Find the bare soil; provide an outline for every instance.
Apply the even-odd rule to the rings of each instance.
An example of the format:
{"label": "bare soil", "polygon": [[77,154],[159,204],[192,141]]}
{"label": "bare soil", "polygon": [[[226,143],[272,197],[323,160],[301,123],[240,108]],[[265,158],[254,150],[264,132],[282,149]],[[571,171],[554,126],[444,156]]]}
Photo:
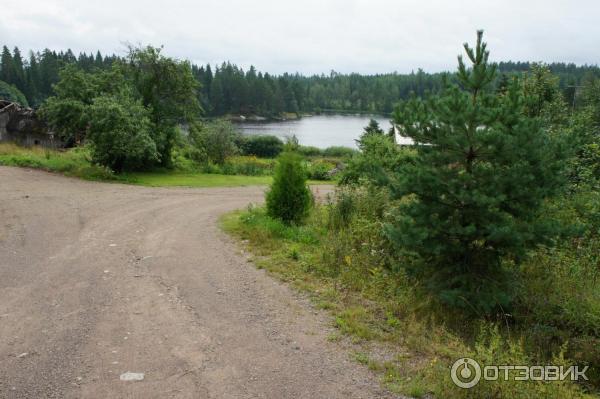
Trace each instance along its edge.
{"label": "bare soil", "polygon": [[[194,189],[180,188],[150,188],[82,181],[34,170],[0,167],[0,398],[388,398],[371,371],[351,360],[347,350],[326,338],[333,328],[327,316],[314,310],[304,298],[256,268],[218,226],[218,218],[223,213],[263,199],[264,187]],[[120,381],[121,373],[145,373],[142,381]]]}

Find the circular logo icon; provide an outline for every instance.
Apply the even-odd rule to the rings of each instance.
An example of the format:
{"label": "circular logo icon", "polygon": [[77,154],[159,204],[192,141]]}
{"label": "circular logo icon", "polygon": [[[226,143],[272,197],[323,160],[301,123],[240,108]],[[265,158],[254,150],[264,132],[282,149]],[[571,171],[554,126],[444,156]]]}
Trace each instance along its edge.
{"label": "circular logo icon", "polygon": [[478,384],[481,378],[481,367],[476,361],[470,358],[459,358],[453,365],[451,369],[451,377],[454,384],[461,388],[465,388],[466,389],[471,388]]}

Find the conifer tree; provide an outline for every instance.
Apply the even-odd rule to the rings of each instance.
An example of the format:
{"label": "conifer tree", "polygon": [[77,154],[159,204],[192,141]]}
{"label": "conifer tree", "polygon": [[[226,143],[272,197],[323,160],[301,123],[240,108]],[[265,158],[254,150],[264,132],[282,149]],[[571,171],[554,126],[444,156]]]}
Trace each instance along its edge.
{"label": "conifer tree", "polygon": [[359,148],[363,149],[363,147],[368,140],[374,136],[384,136],[384,130],[380,126],[378,122],[374,119],[370,119],[369,124],[363,128],[363,132],[359,139],[355,140]]}
{"label": "conifer tree", "polygon": [[25,81],[25,77],[23,61],[20,51],[18,47],[14,47],[13,54],[13,64],[14,78],[14,82],[12,82],[20,91],[25,92],[26,90]]}
{"label": "conifer tree", "polygon": [[2,54],[0,60],[0,80],[1,80],[9,84],[15,84],[15,72],[13,60],[12,55],[10,51],[7,46],[3,46]]}
{"label": "conifer tree", "polygon": [[380,127],[379,123],[374,119],[370,119],[369,124],[362,130],[364,130],[364,134],[368,135],[377,134],[382,135],[385,133],[384,132]]}
{"label": "conifer tree", "polygon": [[219,74],[219,69],[217,69],[215,73],[215,77],[212,81],[210,89],[211,97],[210,101],[211,109],[215,115],[221,115],[225,113],[226,109],[224,93],[222,85],[222,80]]}
{"label": "conifer tree", "polygon": [[501,308],[505,310],[511,300],[507,265],[516,264],[525,256],[527,250],[541,243],[549,243],[555,232],[551,223],[541,217],[542,202],[560,189],[563,182],[560,164],[561,156],[551,136],[543,132],[539,118],[525,115],[526,100],[518,82],[514,79],[503,94],[495,92],[493,83],[496,75],[496,66],[488,62],[489,54],[479,30],[475,48],[464,45],[470,66],[466,66],[462,56],[458,58],[458,84],[448,85],[439,95],[423,99],[413,99],[400,105],[395,112],[394,121],[403,136],[412,138],[419,153],[414,162],[405,164],[393,188],[396,195],[407,197],[387,229],[390,240],[402,253],[415,255],[416,262],[408,268],[434,293],[445,303],[483,314]]}
{"label": "conifer tree", "polygon": [[94,62],[94,66],[99,69],[103,67],[103,59],[101,54],[99,50],[98,50],[96,54]]}
{"label": "conifer tree", "polygon": [[40,79],[39,68],[37,58],[35,53],[31,51],[29,57],[29,64],[26,70],[26,95],[30,105],[35,106],[39,105],[40,101],[41,101],[39,91]]}
{"label": "conifer tree", "polygon": [[288,151],[281,154],[278,159],[270,189],[266,195],[266,200],[267,214],[272,217],[282,220],[285,224],[300,224],[307,216],[310,210],[312,203],[312,194],[306,183],[307,179],[307,174],[302,164],[301,157],[296,153]]}

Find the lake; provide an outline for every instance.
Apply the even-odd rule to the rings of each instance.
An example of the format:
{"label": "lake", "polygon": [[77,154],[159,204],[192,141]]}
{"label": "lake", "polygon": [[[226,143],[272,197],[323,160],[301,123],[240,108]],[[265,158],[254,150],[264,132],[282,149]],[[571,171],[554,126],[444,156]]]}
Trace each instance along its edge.
{"label": "lake", "polygon": [[[317,115],[315,116],[306,116],[296,120],[272,122],[243,122],[236,125],[242,133],[252,135],[263,134],[276,136],[284,139],[293,135],[297,137],[301,145],[317,147],[321,149],[332,146],[343,146],[356,148],[356,140],[362,133],[371,118],[377,120],[383,130],[387,132],[391,126],[389,119],[380,116],[362,115]],[[403,138],[396,140],[402,144],[408,141]]]}

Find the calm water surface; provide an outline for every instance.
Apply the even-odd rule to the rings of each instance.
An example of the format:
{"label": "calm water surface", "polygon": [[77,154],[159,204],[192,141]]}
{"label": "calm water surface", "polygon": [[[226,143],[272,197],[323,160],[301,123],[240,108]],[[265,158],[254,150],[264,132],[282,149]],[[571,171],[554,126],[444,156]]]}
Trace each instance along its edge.
{"label": "calm water surface", "polygon": [[[389,119],[380,116],[358,115],[320,115],[318,116],[308,116],[297,120],[280,122],[249,122],[241,123],[237,125],[241,132],[245,134],[265,134],[278,136],[283,139],[290,136],[295,135],[298,139],[301,145],[312,146],[320,148],[325,148],[331,146],[343,146],[356,148],[356,140],[361,134],[371,118],[376,119],[379,123],[381,128],[387,132],[391,126]],[[407,139],[397,138],[398,142],[406,142]]]}

